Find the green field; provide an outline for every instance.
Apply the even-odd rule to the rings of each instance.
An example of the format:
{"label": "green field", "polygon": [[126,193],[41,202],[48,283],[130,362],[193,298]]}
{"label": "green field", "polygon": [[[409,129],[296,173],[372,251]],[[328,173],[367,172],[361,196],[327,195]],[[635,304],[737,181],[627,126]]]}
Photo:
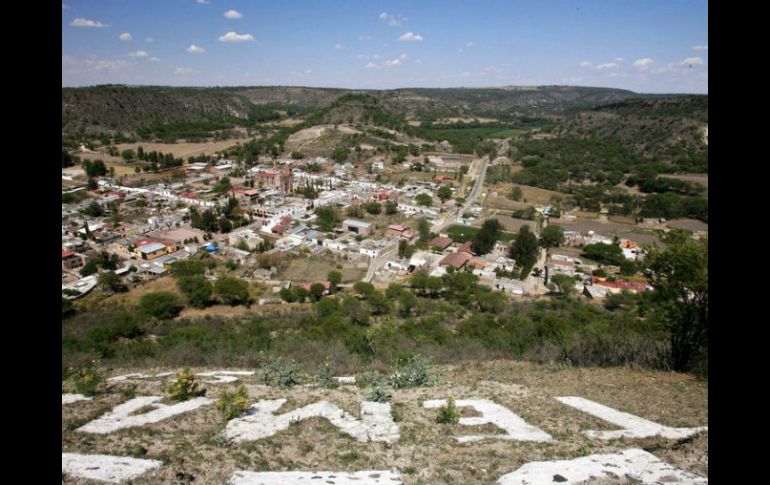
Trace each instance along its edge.
{"label": "green field", "polygon": [[[449,227],[446,231],[449,235],[449,236],[453,241],[462,243],[472,239],[479,232],[480,228],[460,225],[454,225]],[[500,240],[505,241],[511,241],[514,237],[513,233],[502,232]]]}

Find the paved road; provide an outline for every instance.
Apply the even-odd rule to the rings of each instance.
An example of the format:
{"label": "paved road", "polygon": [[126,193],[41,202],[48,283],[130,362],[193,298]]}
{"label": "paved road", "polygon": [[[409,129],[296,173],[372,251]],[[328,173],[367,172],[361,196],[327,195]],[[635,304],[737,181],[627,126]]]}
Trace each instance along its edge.
{"label": "paved road", "polygon": [[377,270],[378,270],[398,251],[398,243],[396,240],[394,243],[386,247],[384,251],[377,258],[371,258],[367,272],[362,281],[371,282]]}
{"label": "paved road", "polygon": [[483,161],[475,182],[474,186],[471,191],[464,204],[459,208],[453,209],[443,216],[444,217],[431,227],[431,232],[438,233],[442,231],[453,222],[458,214],[461,214],[473,204],[478,196],[483,185],[486,170],[489,164],[489,159],[487,156]]}

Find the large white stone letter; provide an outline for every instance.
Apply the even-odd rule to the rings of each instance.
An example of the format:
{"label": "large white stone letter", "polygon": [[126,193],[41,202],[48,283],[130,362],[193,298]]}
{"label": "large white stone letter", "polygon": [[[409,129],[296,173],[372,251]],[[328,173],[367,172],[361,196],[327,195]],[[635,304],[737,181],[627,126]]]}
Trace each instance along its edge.
{"label": "large white stone letter", "polygon": [[[508,409],[489,400],[457,400],[455,403],[457,407],[471,407],[481,413],[481,417],[463,417],[459,418],[459,424],[470,426],[490,423],[506,431],[506,434],[459,436],[453,437],[461,443],[489,439],[545,442],[553,439],[550,435],[536,427],[528,424],[521,418]],[[429,409],[438,408],[446,404],[446,400],[429,400],[423,402],[423,407]]]}
{"label": "large white stone letter", "polygon": [[144,473],[161,466],[163,462],[156,460],[140,459],[127,457],[104,455],[87,455],[72,453],[62,453],[62,472],[78,478],[84,478],[112,483],[120,483],[121,481],[133,479]]}
{"label": "large white stone letter", "polygon": [[[162,400],[162,396],[144,396],[135,398],[117,406],[111,411],[77,429],[76,431],[93,433],[106,434],[121,429],[155,423],[176,415],[191,411],[214,401],[201,397],[196,398],[173,405],[164,405],[156,402]],[[137,415],[130,415],[136,411],[151,404],[156,409]]]}
{"label": "large white stone letter", "polygon": [[370,441],[380,441],[390,443],[397,441],[400,435],[399,427],[392,420],[390,404],[365,401],[361,403],[361,421],[357,419],[337,406],[326,401],[320,401],[281,415],[275,415],[287,399],[263,400],[252,405],[245,416],[231,420],[226,426],[224,434],[226,438],[235,442],[262,439],[287,429],[291,423],[313,417],[321,417],[328,420],[342,431],[362,442]]}
{"label": "large white stone letter", "polygon": [[399,485],[403,483],[398,470],[378,471],[340,472],[320,471],[316,472],[306,471],[276,472],[262,472],[236,471],[229,480],[229,485],[306,485],[314,483],[326,484],[331,483],[338,485],[373,485],[378,484]]}
{"label": "large white stone letter", "polygon": [[515,471],[502,476],[497,482],[498,485],[551,485],[558,482],[567,485],[584,483],[592,478],[636,480],[643,484],[653,485],[671,482],[680,485],[706,485],[709,481],[705,478],[675,468],[641,449],[628,449],[618,453],[591,455],[571,460],[532,462],[524,465]]}
{"label": "large white stone letter", "polygon": [[623,428],[620,430],[604,431],[588,430],[584,432],[588,437],[606,440],[624,437],[641,438],[659,435],[666,438],[675,439],[680,439],[708,429],[707,426],[692,428],[670,428],[634,415],[616,410],[581,397],[570,396],[568,397],[555,397],[560,402]]}

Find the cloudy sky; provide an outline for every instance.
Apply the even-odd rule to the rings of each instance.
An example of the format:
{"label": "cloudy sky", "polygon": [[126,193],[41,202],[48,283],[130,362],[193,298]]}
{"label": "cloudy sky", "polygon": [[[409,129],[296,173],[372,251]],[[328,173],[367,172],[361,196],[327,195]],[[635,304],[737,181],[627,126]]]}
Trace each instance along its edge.
{"label": "cloudy sky", "polygon": [[649,93],[708,93],[708,3],[704,0],[638,0],[554,1],[487,0],[476,2],[457,0],[384,1],[380,0],[175,0],[162,2],[147,0],[65,0],[62,6],[62,86],[79,86],[112,83],[139,85],[202,86],[271,85],[385,89],[404,87],[465,87],[519,85],[572,85],[614,87]]}

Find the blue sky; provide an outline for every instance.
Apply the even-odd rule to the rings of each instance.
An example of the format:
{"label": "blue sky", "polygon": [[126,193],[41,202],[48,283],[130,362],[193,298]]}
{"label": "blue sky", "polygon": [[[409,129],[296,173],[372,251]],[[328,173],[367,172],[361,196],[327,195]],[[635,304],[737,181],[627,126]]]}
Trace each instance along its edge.
{"label": "blue sky", "polygon": [[62,86],[80,86],[109,83],[187,86],[278,85],[380,89],[408,87],[468,87],[518,85],[571,85],[613,87],[651,93],[708,93],[708,2],[697,0],[606,0],[587,1],[445,0],[395,1],[373,0],[65,0],[62,5]]}

